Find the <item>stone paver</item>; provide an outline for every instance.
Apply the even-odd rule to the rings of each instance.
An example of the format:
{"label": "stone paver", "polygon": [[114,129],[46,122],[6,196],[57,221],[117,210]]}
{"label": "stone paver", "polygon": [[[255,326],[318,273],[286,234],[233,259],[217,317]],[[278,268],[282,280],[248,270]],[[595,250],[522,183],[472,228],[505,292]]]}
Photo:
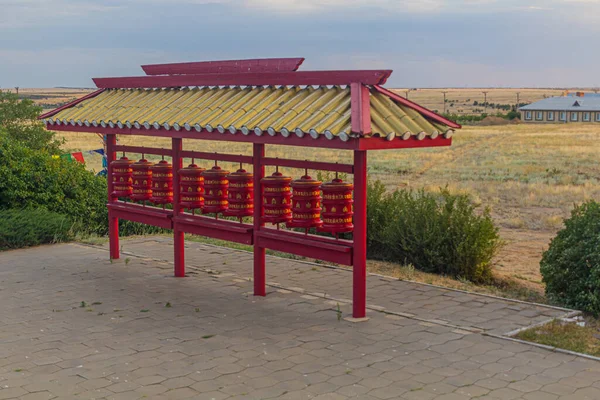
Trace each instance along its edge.
{"label": "stone paver", "polygon": [[[104,249],[74,244],[63,244],[0,253],[0,399],[269,399],[441,399],[456,400],[478,398],[501,399],[600,399],[600,366],[598,362],[457,329],[453,327],[372,311],[367,322],[353,323],[338,319],[336,303],[323,298],[303,298],[301,293],[270,289],[267,298],[251,297],[252,282],[241,278],[252,270],[247,255],[189,243],[188,261],[205,268],[212,264],[213,274],[191,269],[189,279],[171,278],[172,264],[129,255],[111,264]],[[270,259],[269,270],[276,270],[282,285],[286,274],[295,282],[293,286],[305,288],[319,279],[294,277],[322,272],[323,278],[342,290],[336,279],[350,284],[350,273],[326,269],[285,260]],[[124,250],[162,252],[165,259],[167,242],[146,239],[146,243],[123,241]],[[415,295],[403,282],[384,282],[385,292],[401,300],[404,288],[408,297]],[[352,308],[341,303],[342,316],[348,316]],[[490,309],[503,309],[490,301]]]}
{"label": "stone paver", "polygon": [[[568,311],[548,307],[510,301],[393,279],[374,275],[368,277],[368,305],[400,313],[404,313],[435,322],[480,329],[487,332],[500,335],[523,327],[566,315]],[[267,257],[267,282],[279,285],[296,290],[319,294],[326,294],[334,298],[351,300],[352,276],[347,269],[338,269],[310,265],[291,260],[274,257]],[[251,278],[252,254],[194,242],[186,241],[186,263],[191,267],[214,270],[223,275],[234,273],[244,279]],[[141,238],[123,241],[123,250],[168,262],[173,262],[172,240],[168,237],[155,236],[151,238]],[[304,299],[310,300],[313,296],[302,295]]]}

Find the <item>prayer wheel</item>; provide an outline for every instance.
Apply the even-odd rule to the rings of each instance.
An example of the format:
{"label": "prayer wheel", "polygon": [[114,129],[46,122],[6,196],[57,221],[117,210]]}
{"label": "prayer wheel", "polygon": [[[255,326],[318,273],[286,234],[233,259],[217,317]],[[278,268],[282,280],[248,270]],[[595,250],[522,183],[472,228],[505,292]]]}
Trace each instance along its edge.
{"label": "prayer wheel", "polygon": [[133,179],[133,193],[130,199],[137,201],[143,201],[150,200],[152,196],[152,172],[151,168],[153,164],[145,159],[141,159],[131,165]]}
{"label": "prayer wheel", "polygon": [[225,215],[230,216],[234,216],[240,218],[253,215],[254,207],[254,198],[253,191],[254,187],[253,180],[253,174],[241,168],[229,175],[229,182],[228,209]]}
{"label": "prayer wheel", "polygon": [[132,167],[133,161],[124,156],[119,159],[111,162],[113,189],[112,196],[116,198],[127,198],[131,196],[133,191]]}
{"label": "prayer wheel", "polygon": [[152,197],[149,200],[156,204],[165,204],[172,203],[173,199],[173,169],[171,164],[165,160],[161,160],[160,162],[152,166],[151,168],[153,183]]}
{"label": "prayer wheel", "polygon": [[216,165],[214,167],[203,172],[205,191],[203,213],[222,213],[228,209],[228,199],[229,181],[228,176],[230,172],[222,169]]}
{"label": "prayer wheel", "polygon": [[279,223],[288,222],[292,216],[291,206],[292,202],[291,184],[292,178],[283,175],[277,171],[270,176],[264,177],[261,181],[263,196],[263,212],[264,210],[263,221],[266,223],[278,224]]}
{"label": "prayer wheel", "polygon": [[304,175],[299,179],[292,182],[293,193],[292,200],[293,204],[292,211],[292,219],[287,224],[288,227],[299,228],[307,228],[320,227],[323,223],[320,217],[321,207],[321,182],[312,178],[308,175]]}
{"label": "prayer wheel", "polygon": [[319,230],[336,234],[350,232],[354,229],[352,215],[353,217],[353,197],[352,193],[354,187],[352,183],[343,182],[340,178],[335,178],[330,182],[322,185],[323,199],[323,208],[322,212],[323,224]]}
{"label": "prayer wheel", "polygon": [[204,207],[204,179],[203,172],[207,169],[199,167],[193,163],[179,170],[180,190],[180,206],[189,209],[196,209]]}

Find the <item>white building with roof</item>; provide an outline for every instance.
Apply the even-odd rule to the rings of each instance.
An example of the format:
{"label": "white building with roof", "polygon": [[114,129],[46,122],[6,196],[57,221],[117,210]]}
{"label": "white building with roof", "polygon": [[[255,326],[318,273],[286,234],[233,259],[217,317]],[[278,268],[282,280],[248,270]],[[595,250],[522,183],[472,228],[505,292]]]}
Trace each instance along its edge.
{"label": "white building with roof", "polygon": [[591,93],[578,92],[573,95],[547,98],[520,108],[521,116],[521,121],[528,123],[596,123],[600,124],[600,95]]}

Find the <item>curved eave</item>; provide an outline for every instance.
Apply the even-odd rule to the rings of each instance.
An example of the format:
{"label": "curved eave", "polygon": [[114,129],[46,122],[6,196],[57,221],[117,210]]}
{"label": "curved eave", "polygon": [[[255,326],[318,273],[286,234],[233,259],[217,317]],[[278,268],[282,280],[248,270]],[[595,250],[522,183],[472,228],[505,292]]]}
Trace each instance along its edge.
{"label": "curved eave", "polygon": [[420,139],[414,136],[405,140],[398,138],[391,140],[381,137],[362,137],[350,136],[345,141],[336,136],[332,139],[328,139],[323,135],[314,138],[309,135],[301,137],[294,135],[285,138],[280,132],[272,136],[265,132],[260,135],[243,135],[240,131],[235,134],[227,133],[222,134],[216,131],[210,132],[201,132],[181,130],[177,131],[172,129],[168,130],[162,127],[148,129],[142,128],[132,128],[80,126],[74,126],[70,124],[51,125],[44,120],[47,129],[57,131],[84,132],[106,134],[132,135],[207,140],[241,142],[311,147],[353,150],[397,149],[406,148],[418,148],[450,146],[452,141],[451,136],[447,137],[441,135],[434,138],[428,137]]}

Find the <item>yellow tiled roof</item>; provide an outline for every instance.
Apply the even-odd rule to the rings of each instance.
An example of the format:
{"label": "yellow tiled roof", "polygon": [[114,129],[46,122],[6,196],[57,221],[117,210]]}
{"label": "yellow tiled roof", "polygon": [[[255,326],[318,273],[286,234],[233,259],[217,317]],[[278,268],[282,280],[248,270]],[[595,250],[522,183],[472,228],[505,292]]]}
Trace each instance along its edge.
{"label": "yellow tiled roof", "polygon": [[[251,132],[261,135],[265,132],[273,136],[280,133],[287,138],[292,132],[301,137],[309,133],[314,139],[323,134],[330,139],[336,136],[346,139],[351,136],[351,97],[349,87],[294,87],[210,87],[155,89],[110,89],[63,110],[45,120],[49,124],[67,124],[83,126],[133,127],[151,129],[213,131],[249,134]],[[450,127],[429,119],[410,107],[399,104],[384,94],[370,88],[370,95],[372,136],[407,139],[414,135],[421,139],[428,135],[433,138],[451,131]]]}

